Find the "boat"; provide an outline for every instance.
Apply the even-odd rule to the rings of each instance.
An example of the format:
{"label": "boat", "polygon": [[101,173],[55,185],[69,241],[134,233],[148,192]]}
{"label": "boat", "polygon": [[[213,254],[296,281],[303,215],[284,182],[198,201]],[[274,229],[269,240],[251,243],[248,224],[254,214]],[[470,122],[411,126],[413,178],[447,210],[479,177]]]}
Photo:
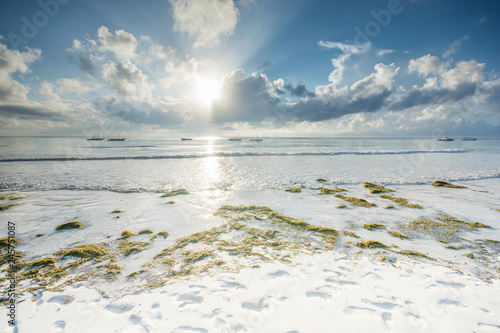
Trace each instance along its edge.
{"label": "boat", "polygon": [[118,138],[111,138],[106,141],[125,141],[125,138],[120,138],[121,133],[120,131]]}
{"label": "boat", "polygon": [[262,139],[260,139],[260,133],[256,139],[250,139],[250,141],[260,142],[264,140]]}
{"label": "boat", "polygon": [[190,134],[189,133],[187,138],[181,138],[182,141],[190,141],[194,139],[190,138]]}
{"label": "boat", "polygon": [[474,137],[465,137],[461,140],[466,141],[475,141],[478,139]]}
{"label": "boat", "polygon": [[241,138],[239,138],[239,133],[237,137],[238,138],[230,138],[229,141],[241,141]]}
{"label": "boat", "polygon": [[92,138],[87,138],[87,141],[101,141],[105,139],[103,136],[102,139],[99,135],[101,134],[98,132],[98,136],[97,137],[93,136]]}
{"label": "boat", "polygon": [[442,137],[436,140],[439,141],[454,141],[454,140],[453,138],[449,138],[445,136]]}

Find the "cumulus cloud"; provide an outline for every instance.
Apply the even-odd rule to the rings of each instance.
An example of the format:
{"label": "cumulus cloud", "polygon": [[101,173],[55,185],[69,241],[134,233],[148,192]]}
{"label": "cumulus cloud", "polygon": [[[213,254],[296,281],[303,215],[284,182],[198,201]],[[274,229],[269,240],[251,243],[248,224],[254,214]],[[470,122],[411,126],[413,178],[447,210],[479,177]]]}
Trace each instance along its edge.
{"label": "cumulus cloud", "polygon": [[173,17],[175,21],[174,29],[181,32],[186,32],[190,37],[195,39],[194,47],[205,46],[210,47],[219,45],[222,39],[231,35],[235,28],[238,16],[238,10],[234,4],[233,0],[170,0],[173,10]]}
{"label": "cumulus cloud", "polygon": [[301,98],[305,98],[309,97],[310,98],[315,96],[315,93],[313,92],[308,91],[304,83],[298,83],[295,87],[291,82],[287,84],[282,87],[292,95],[292,96]]}
{"label": "cumulus cloud", "polygon": [[166,88],[170,88],[172,85],[181,83],[183,82],[192,81],[198,77],[197,71],[199,66],[200,66],[200,62],[193,58],[192,58],[183,62],[177,66],[172,62],[168,62],[164,68],[166,75],[161,81],[162,85]]}
{"label": "cumulus cloud", "polygon": [[113,52],[119,59],[131,59],[136,56],[135,52],[138,45],[137,39],[131,34],[123,30],[116,30],[114,34],[109,32],[109,28],[103,26],[98,29],[98,34],[97,34],[102,50],[109,51]]}
{"label": "cumulus cloud", "polygon": [[257,73],[250,74],[242,69],[238,69],[225,76],[223,80],[219,98],[213,102],[212,109],[214,122],[259,122],[263,120],[275,118],[278,105],[280,101],[273,93],[273,85],[268,79],[266,75]]}
{"label": "cumulus cloud", "polygon": [[58,92],[61,93],[68,92],[72,92],[80,94],[88,92],[92,89],[91,88],[82,84],[78,79],[74,79],[64,78],[56,81],[56,82],[58,86]]}
{"label": "cumulus cloud", "polygon": [[444,68],[440,61],[438,57],[428,54],[424,56],[416,59],[410,59],[408,69],[410,73],[417,72],[419,75],[426,76],[431,73],[437,73],[443,70]]}
{"label": "cumulus cloud", "polygon": [[151,90],[153,87],[147,81],[146,77],[139,68],[129,60],[123,60],[118,64],[111,62],[104,65],[102,71],[103,76],[108,85],[113,88],[113,90],[126,99],[146,99],[151,98]]}

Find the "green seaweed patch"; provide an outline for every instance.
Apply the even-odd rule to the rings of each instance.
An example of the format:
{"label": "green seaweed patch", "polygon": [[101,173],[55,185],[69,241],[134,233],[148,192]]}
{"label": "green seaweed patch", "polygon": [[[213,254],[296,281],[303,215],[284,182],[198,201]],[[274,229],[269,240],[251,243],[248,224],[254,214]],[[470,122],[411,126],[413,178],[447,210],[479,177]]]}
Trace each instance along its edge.
{"label": "green seaweed patch", "polygon": [[500,244],[500,241],[491,239],[485,239],[482,241],[487,242],[494,244]]}
{"label": "green seaweed patch", "polygon": [[17,200],[22,199],[24,198],[18,195],[19,194],[12,193],[10,194],[0,196],[0,200]]}
{"label": "green seaweed patch", "polygon": [[372,240],[366,240],[368,241],[354,243],[356,244],[355,245],[361,248],[387,248],[390,247],[378,241]]}
{"label": "green seaweed patch", "polygon": [[339,205],[335,208],[342,209],[347,208],[347,206],[342,204],[343,205]]}
{"label": "green seaweed patch", "polygon": [[121,239],[125,239],[130,237],[136,235],[136,233],[134,233],[128,230],[123,230],[121,234]]}
{"label": "green seaweed patch", "polygon": [[321,178],[319,178],[315,181],[320,182],[325,182],[328,180]]}
{"label": "green seaweed patch", "polygon": [[491,227],[482,223],[476,222],[470,222],[469,225],[474,228],[491,228]]}
{"label": "green seaweed patch", "polygon": [[112,214],[117,214],[122,213],[125,211],[119,210],[115,210],[109,213]]}
{"label": "green seaweed patch", "polygon": [[395,231],[388,231],[389,234],[395,237],[406,240],[407,239],[409,239],[409,236],[405,234]]}
{"label": "green seaweed patch", "polygon": [[371,231],[374,230],[381,229],[385,229],[385,226],[383,224],[371,223],[369,224],[364,224],[360,226],[363,228]]}
{"label": "green seaweed patch", "polygon": [[436,219],[442,221],[452,226],[460,228],[474,229],[483,228],[491,228],[490,226],[477,222],[467,222],[448,216],[444,216],[446,217],[439,217]]}
{"label": "green seaweed patch", "polygon": [[162,236],[164,239],[168,237],[169,236],[169,232],[167,231],[162,231],[157,233],[158,236]]}
{"label": "green seaweed patch", "polygon": [[417,251],[409,250],[404,250],[400,251],[396,251],[396,253],[397,253],[409,256],[425,258],[429,260],[436,261],[436,259],[426,255]]}
{"label": "green seaweed patch", "polygon": [[385,193],[394,192],[394,190],[389,189],[382,186],[367,182],[364,182],[363,185],[365,188],[369,189],[370,193],[374,194],[381,193]]}
{"label": "green seaweed patch", "polygon": [[149,247],[150,247],[151,243],[150,242],[138,241],[133,241],[125,240],[121,242],[120,242],[118,246],[119,250],[125,255],[123,256],[128,256],[132,254],[138,253],[144,250]]}
{"label": "green seaweed patch", "polygon": [[343,233],[344,235],[355,238],[359,239],[361,237],[356,234],[354,232],[345,230]]}
{"label": "green seaweed patch", "polygon": [[464,256],[470,258],[471,259],[475,259],[475,257],[473,253],[466,253],[468,254],[464,254]]}
{"label": "green seaweed patch", "polygon": [[340,194],[335,194],[334,196],[357,206],[365,207],[368,208],[372,207],[376,207],[376,204],[372,203],[369,202],[363,199],[354,197],[347,197]]}
{"label": "green seaweed patch", "polygon": [[436,181],[431,185],[438,187],[456,188],[461,189],[467,188],[466,186],[456,185],[447,182],[441,181]]}
{"label": "green seaweed patch", "polygon": [[48,257],[50,258],[44,258],[34,262],[30,263],[28,267],[33,268],[45,266],[54,266],[56,263],[57,261],[58,260],[52,257]]}
{"label": "green seaweed patch", "polygon": [[4,205],[0,206],[0,211],[4,211],[16,205],[10,204],[6,204],[8,205]]}
{"label": "green seaweed patch", "polygon": [[169,201],[164,204],[170,204],[168,205],[175,204],[175,202],[173,201]]}
{"label": "green seaweed patch", "polygon": [[394,197],[389,195],[380,195],[379,197],[384,199],[388,199],[398,204],[406,207],[413,208],[422,209],[422,206],[421,206],[417,204],[410,204],[406,199],[398,197]]}
{"label": "green seaweed patch", "polygon": [[169,197],[181,195],[187,195],[190,193],[187,190],[183,189],[177,189],[179,190],[174,190],[162,195],[161,197]]}
{"label": "green seaweed patch", "polygon": [[118,264],[112,259],[109,263],[102,265],[96,267],[104,270],[104,274],[105,278],[109,280],[113,280],[117,278],[118,275],[122,273],[123,269],[123,266]]}
{"label": "green seaweed patch", "polygon": [[385,207],[383,208],[385,209],[394,209],[394,206],[393,205],[389,205]]}
{"label": "green seaweed patch", "polygon": [[284,190],[287,192],[294,193],[300,193],[302,192],[301,188],[289,188]]}
{"label": "green seaweed patch", "polygon": [[172,267],[175,266],[176,262],[176,260],[172,258],[168,258],[162,261],[162,263],[168,267]]}
{"label": "green seaweed patch", "polygon": [[448,241],[441,239],[437,239],[438,242],[444,243],[448,243]]}
{"label": "green seaweed patch", "polygon": [[96,258],[107,255],[109,253],[107,249],[101,246],[93,244],[94,245],[83,245],[73,249],[66,250],[62,250],[55,253],[57,255],[61,257],[65,257],[70,256],[81,258]]}
{"label": "green seaweed patch", "polygon": [[144,234],[152,234],[154,233],[153,230],[149,229],[145,229],[138,232],[139,235]]}
{"label": "green seaweed patch", "polygon": [[73,221],[71,222],[66,223],[56,226],[55,230],[59,231],[74,229],[79,229],[83,228],[83,223],[82,223],[78,221]]}
{"label": "green seaweed patch", "polygon": [[213,256],[213,251],[205,250],[201,250],[203,251],[186,251],[182,253],[185,262],[190,263],[194,263],[202,260],[210,256]]}
{"label": "green seaweed patch", "polygon": [[454,250],[458,250],[462,248],[457,246],[451,245],[446,245],[443,247],[449,249]]}
{"label": "green seaweed patch", "polygon": [[19,243],[19,239],[11,237],[0,238],[0,248],[7,248],[15,246]]}
{"label": "green seaweed patch", "polygon": [[254,235],[267,240],[268,239],[274,239],[280,232],[276,230],[265,230],[254,228],[246,228],[245,231],[250,234],[253,235]]}
{"label": "green seaweed patch", "polygon": [[327,195],[341,192],[345,192],[346,190],[342,188],[338,188],[338,187],[333,189],[327,188],[322,188],[324,187],[320,188],[320,195]]}
{"label": "green seaweed patch", "polygon": [[36,234],[36,237],[41,237],[45,234],[39,233],[41,234]]}
{"label": "green seaweed patch", "polygon": [[138,271],[133,272],[128,275],[127,274],[127,278],[135,278],[139,275],[143,274],[147,272],[147,269],[143,269]]}

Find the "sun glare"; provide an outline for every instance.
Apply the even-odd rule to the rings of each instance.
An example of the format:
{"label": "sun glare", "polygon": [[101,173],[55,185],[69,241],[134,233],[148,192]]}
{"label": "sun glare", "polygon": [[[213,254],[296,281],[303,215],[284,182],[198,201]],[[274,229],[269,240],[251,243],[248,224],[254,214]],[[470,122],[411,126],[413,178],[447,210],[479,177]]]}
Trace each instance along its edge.
{"label": "sun glare", "polygon": [[220,84],[215,81],[216,80],[206,79],[200,79],[198,82],[198,87],[197,94],[199,99],[203,102],[208,104],[219,97],[220,91]]}

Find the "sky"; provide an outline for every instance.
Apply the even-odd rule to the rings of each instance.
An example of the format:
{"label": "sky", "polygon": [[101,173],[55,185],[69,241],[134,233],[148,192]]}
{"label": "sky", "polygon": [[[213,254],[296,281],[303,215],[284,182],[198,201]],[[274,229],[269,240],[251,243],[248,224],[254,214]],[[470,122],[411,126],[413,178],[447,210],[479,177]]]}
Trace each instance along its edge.
{"label": "sky", "polygon": [[120,132],[133,136],[165,136],[185,134],[211,136],[311,136],[500,136],[500,19],[500,1],[440,0],[175,0],[115,1],[35,0],[29,1],[2,1],[0,15],[0,136],[86,136],[101,133],[108,136]]}

